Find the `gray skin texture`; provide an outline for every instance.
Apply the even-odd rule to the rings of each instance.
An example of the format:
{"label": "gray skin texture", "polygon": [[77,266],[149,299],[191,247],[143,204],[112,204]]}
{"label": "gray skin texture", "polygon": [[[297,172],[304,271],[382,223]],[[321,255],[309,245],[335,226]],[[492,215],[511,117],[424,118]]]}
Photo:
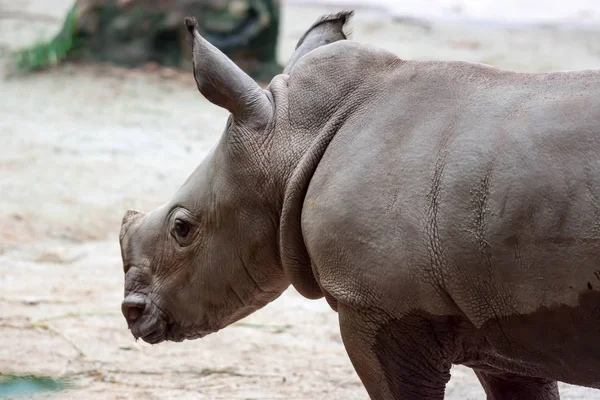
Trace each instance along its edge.
{"label": "gray skin texture", "polygon": [[600,70],[529,74],[509,72],[473,63],[407,61],[379,48],[348,40],[343,30],[351,12],[321,18],[304,35],[285,70],[264,90],[198,34],[194,18],[185,20],[193,42],[194,73],[199,90],[207,99],[231,112],[219,144],[191,175],[168,203],[146,214],[131,210],[124,217],[120,237],[125,274],[125,297],[121,308],[133,335],[150,343],[198,338],[228,326],[277,298],[291,284],[308,299],[325,298],[338,314],[343,341],[355,369],[372,399],[443,399],[452,364],[472,366],[490,399],[559,399],[557,380],[600,389]]}

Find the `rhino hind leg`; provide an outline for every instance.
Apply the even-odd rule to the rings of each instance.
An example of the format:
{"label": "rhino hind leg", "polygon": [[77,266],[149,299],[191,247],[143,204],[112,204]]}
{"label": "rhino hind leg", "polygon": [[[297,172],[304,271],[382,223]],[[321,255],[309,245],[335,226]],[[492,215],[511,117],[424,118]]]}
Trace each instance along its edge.
{"label": "rhino hind leg", "polygon": [[486,393],[488,400],[504,400],[517,399],[540,400],[560,400],[557,382],[550,380],[538,378],[523,377],[511,374],[501,373],[486,372],[479,370],[474,370]]}
{"label": "rhino hind leg", "polygon": [[450,340],[453,334],[444,328],[451,325],[433,323],[426,318],[419,316],[404,317],[400,320],[381,322],[387,319],[372,312],[358,312],[339,305],[339,314],[342,339],[352,363],[371,399],[376,400],[443,400],[446,385],[450,378],[451,358],[453,347]]}

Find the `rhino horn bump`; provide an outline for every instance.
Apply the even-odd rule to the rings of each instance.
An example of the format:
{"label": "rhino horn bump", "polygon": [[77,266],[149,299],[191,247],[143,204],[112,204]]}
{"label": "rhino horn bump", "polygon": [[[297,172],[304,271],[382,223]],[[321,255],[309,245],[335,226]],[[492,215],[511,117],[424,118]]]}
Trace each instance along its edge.
{"label": "rhino horn bump", "polygon": [[137,210],[129,209],[125,214],[122,219],[121,229],[120,232],[119,237],[121,241],[129,228],[136,220],[144,215],[144,213]]}

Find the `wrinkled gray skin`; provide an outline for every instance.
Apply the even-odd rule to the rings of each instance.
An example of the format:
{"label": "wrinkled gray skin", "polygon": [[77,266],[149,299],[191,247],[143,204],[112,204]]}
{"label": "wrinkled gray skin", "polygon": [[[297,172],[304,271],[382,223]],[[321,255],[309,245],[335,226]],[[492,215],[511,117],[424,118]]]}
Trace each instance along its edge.
{"label": "wrinkled gray skin", "polygon": [[348,41],[342,30],[349,13],[324,17],[306,32],[288,66],[264,91],[196,32],[194,19],[186,20],[193,42],[195,76],[200,92],[213,103],[232,112],[220,142],[167,204],[146,214],[130,211],[125,215],[120,236],[125,273],[123,311],[133,335],[150,343],[198,338],[227,326],[277,298],[291,284],[308,299],[325,298],[339,315],[342,338],[356,370],[372,399],[442,399],[452,363],[474,368],[490,399],[559,399],[557,381],[600,388],[600,132],[600,70],[539,74],[512,73],[473,63],[406,61],[376,47]]}

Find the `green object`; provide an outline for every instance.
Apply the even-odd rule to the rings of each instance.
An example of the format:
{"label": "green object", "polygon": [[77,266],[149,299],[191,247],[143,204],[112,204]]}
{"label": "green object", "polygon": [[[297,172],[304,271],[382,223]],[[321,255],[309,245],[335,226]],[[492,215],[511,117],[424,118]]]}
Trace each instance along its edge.
{"label": "green object", "polygon": [[40,43],[14,54],[16,70],[27,72],[51,67],[64,60],[85,61],[109,63],[126,67],[136,67],[152,62],[169,67],[191,69],[191,55],[183,20],[188,15],[197,16],[200,23],[199,29],[206,39],[226,54],[243,69],[257,80],[269,80],[282,70],[276,60],[280,18],[279,0],[175,0],[168,2],[153,0],[132,0],[125,2],[114,0],[78,0],[70,10],[59,33],[47,43]]}
{"label": "green object", "polygon": [[25,376],[3,375],[0,374],[0,398],[31,395],[37,393],[51,391],[58,391],[66,388],[66,383],[47,377],[31,376],[33,375]]}
{"label": "green object", "polygon": [[13,53],[14,64],[17,72],[22,72],[38,70],[57,64],[66,58],[67,55],[74,45],[76,21],[77,22],[75,5],[69,11],[59,33],[47,43],[38,43],[29,48]]}

